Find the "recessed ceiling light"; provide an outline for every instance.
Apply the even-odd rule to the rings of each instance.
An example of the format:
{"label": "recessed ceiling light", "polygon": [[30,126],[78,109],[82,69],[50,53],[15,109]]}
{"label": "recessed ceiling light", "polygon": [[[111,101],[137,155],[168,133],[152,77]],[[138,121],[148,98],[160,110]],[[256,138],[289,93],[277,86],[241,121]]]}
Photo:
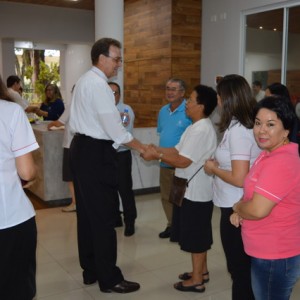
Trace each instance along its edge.
{"label": "recessed ceiling light", "polygon": [[277,28],[274,28],[273,31],[277,31]]}
{"label": "recessed ceiling light", "polygon": [[263,26],[260,26],[259,29],[263,29]]}

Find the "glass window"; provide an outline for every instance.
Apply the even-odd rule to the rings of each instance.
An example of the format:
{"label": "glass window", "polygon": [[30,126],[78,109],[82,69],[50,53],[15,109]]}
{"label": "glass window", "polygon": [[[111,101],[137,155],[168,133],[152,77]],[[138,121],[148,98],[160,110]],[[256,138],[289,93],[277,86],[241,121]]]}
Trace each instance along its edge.
{"label": "glass window", "polygon": [[291,97],[292,102],[295,104],[300,101],[300,55],[299,57],[300,49],[300,24],[299,20],[300,16],[300,6],[296,6],[298,7],[293,7],[288,9],[288,29],[287,48],[286,81],[286,85],[289,90]]}
{"label": "glass window", "polygon": [[244,75],[248,82],[252,83],[259,80],[262,84],[262,88],[265,89],[268,84],[281,81],[282,49],[283,36],[282,32],[283,28],[284,13],[284,9],[278,9],[249,15],[246,16],[246,41],[245,50],[244,71]]}

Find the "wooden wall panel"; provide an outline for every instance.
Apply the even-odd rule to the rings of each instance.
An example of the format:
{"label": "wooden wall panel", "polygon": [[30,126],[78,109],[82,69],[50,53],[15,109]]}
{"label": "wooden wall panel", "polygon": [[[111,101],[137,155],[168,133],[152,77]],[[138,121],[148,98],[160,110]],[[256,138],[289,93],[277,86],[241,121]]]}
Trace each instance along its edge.
{"label": "wooden wall panel", "polygon": [[[298,70],[288,70],[286,74],[286,85],[289,91],[291,98],[292,101],[294,105],[299,102],[300,102],[300,71]],[[267,84],[269,85],[276,82],[281,82],[281,70],[272,70],[268,71],[268,77]]]}
{"label": "wooden wall panel", "polygon": [[164,87],[167,80],[171,77],[179,77],[186,81],[189,87],[187,95],[194,86],[200,82],[200,57],[201,53],[200,48],[201,34],[201,0],[125,0],[124,25],[124,102],[131,105],[136,115],[135,127],[155,127],[157,122],[157,114],[161,107],[166,104]]}

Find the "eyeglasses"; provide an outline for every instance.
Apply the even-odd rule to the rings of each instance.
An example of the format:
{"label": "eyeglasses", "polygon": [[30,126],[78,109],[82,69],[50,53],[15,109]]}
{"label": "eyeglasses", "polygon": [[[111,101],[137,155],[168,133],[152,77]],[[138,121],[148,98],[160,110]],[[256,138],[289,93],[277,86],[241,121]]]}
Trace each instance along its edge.
{"label": "eyeglasses", "polygon": [[183,89],[178,88],[180,89],[173,87],[175,88],[167,87],[166,86],[165,91],[172,91],[173,92],[182,91]]}
{"label": "eyeglasses", "polygon": [[105,56],[112,59],[113,60],[117,63],[121,63],[120,62],[122,63],[123,61],[122,57],[114,57],[107,55],[104,54],[104,56]]}
{"label": "eyeglasses", "polygon": [[186,101],[186,103],[193,103],[193,102],[197,104],[198,104],[197,100],[194,100],[190,98],[189,97]]}

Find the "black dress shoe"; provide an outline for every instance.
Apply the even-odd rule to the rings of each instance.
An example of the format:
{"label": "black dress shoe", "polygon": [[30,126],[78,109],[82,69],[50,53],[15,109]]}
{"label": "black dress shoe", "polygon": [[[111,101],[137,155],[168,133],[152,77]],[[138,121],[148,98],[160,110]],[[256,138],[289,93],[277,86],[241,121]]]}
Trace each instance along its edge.
{"label": "black dress shoe", "polygon": [[170,238],[171,232],[171,227],[168,226],[163,232],[159,233],[159,237],[162,238]]}
{"label": "black dress shoe", "polygon": [[132,236],[135,232],[135,227],[134,223],[129,223],[131,224],[125,224],[125,228],[124,233],[125,236]]}
{"label": "black dress shoe", "polygon": [[132,282],[124,280],[120,282],[120,283],[109,289],[106,289],[100,288],[101,291],[105,293],[109,293],[113,292],[120,293],[130,293],[138,290],[139,288],[140,290],[140,284],[135,282]]}

